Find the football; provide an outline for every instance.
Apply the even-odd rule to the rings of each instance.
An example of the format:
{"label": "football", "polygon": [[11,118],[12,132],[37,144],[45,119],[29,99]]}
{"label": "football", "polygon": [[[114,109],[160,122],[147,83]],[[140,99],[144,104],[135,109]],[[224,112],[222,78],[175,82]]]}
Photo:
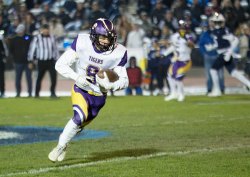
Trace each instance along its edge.
{"label": "football", "polygon": [[105,71],[110,82],[114,82],[118,80],[119,79],[119,75],[118,77],[117,73],[110,69],[103,69],[105,70],[101,70],[97,73],[98,77],[103,78],[104,78],[104,73]]}

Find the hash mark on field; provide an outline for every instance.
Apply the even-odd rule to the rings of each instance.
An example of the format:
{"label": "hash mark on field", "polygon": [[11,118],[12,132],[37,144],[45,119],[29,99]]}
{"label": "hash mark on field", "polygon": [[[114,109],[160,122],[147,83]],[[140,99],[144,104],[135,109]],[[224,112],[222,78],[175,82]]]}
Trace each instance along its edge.
{"label": "hash mark on field", "polygon": [[67,165],[56,167],[49,167],[37,169],[33,169],[26,171],[13,173],[9,173],[0,175],[0,177],[20,176],[21,175],[34,175],[48,172],[58,170],[63,170],[75,168],[79,168],[84,167],[91,166],[108,163],[119,162],[123,162],[133,160],[149,159],[150,158],[166,156],[178,156],[185,155],[193,153],[208,153],[221,151],[232,150],[236,150],[242,148],[250,148],[250,145],[240,145],[236,146],[228,147],[215,148],[211,148],[197,149],[186,151],[166,152],[162,152],[145,155],[135,157],[128,157],[112,158],[112,159],[96,161],[92,162],[75,164],[71,165]]}

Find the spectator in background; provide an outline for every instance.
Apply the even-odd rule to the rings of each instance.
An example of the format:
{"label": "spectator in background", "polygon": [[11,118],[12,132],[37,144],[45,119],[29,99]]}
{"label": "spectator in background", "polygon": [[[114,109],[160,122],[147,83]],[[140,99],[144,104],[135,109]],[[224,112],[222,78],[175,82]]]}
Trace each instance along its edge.
{"label": "spectator in background", "polygon": [[26,34],[25,33],[25,27],[23,24],[19,24],[17,28],[16,29],[16,35],[12,38],[10,40],[9,46],[10,54],[12,55],[15,66],[15,79],[16,93],[16,97],[20,97],[21,91],[21,85],[22,73],[25,71],[27,83],[28,92],[28,96],[31,97],[32,95],[32,72],[30,67],[28,64],[28,58],[27,60],[28,55],[29,47],[31,40],[32,40],[30,35]]}
{"label": "spectator in background", "polygon": [[199,26],[201,20],[200,17],[203,13],[204,11],[204,7],[200,2],[199,4],[199,0],[193,0],[193,2],[190,8],[190,10],[192,18],[193,23],[195,26]]}
{"label": "spectator in background", "polygon": [[236,67],[240,70],[244,70],[244,68],[247,62],[247,54],[250,46],[249,41],[249,28],[247,24],[244,23],[242,24],[238,27],[236,34],[237,32],[237,36],[239,40],[239,52],[241,57],[238,62],[237,64],[238,66]]}
{"label": "spectator in background", "polygon": [[60,7],[59,10],[58,18],[60,19],[63,25],[64,26],[70,22],[71,22],[72,19],[71,18],[68,13],[67,13],[63,7]]}
{"label": "spectator in background", "polygon": [[31,10],[32,9],[36,6],[35,5],[43,3],[42,2],[42,0],[35,0],[37,1],[31,0],[25,0],[25,2],[27,9]]}
{"label": "spectator in background", "polygon": [[142,72],[141,68],[138,67],[136,63],[137,62],[135,57],[133,55],[129,60],[129,68],[128,66],[127,71],[129,82],[129,84],[125,91],[126,96],[127,95],[131,95],[133,94],[133,90],[135,90],[136,95],[142,95],[142,90],[141,86],[142,82]]}
{"label": "spectator in background", "polygon": [[32,35],[35,30],[37,30],[36,23],[34,15],[30,12],[28,12],[25,16],[24,21],[25,29],[25,33],[31,35]]}
{"label": "spectator in background", "polygon": [[2,13],[0,11],[0,30],[3,31],[3,35],[6,36],[7,36],[7,32],[8,32],[9,25],[7,21],[4,17]]}
{"label": "spectator in background", "polygon": [[35,16],[37,21],[40,22],[41,20],[39,16],[41,12],[42,14],[43,9],[42,8],[42,3],[36,2],[34,2],[34,4],[33,8],[28,11],[30,12]]}
{"label": "spectator in background", "polygon": [[16,34],[16,32],[15,31],[17,27],[20,23],[20,19],[18,17],[14,17],[11,21],[10,26],[9,24],[8,31],[7,32],[8,36],[12,36]]}
{"label": "spectator in background", "polygon": [[[207,94],[211,93],[213,86],[212,78],[211,77],[210,70],[214,62],[218,56],[217,51],[217,47],[218,47],[216,42],[212,35],[211,31],[213,28],[213,24],[211,20],[207,21],[204,21],[201,25],[201,27],[203,31],[200,37],[198,42],[200,51],[202,55],[204,63],[204,69],[205,73],[207,90]],[[224,92],[225,87],[224,84],[224,72],[223,68],[218,71],[220,89],[223,94]]]}
{"label": "spectator in background", "polygon": [[36,83],[35,96],[37,99],[40,95],[41,83],[46,71],[49,71],[51,82],[50,93],[51,91],[51,98],[55,98],[57,97],[55,91],[56,86],[57,76],[55,68],[55,63],[59,55],[56,39],[55,39],[54,35],[50,34],[49,28],[49,24],[43,24],[41,28],[40,34],[34,37],[30,45],[28,59],[30,61],[34,61],[35,59],[39,60],[37,62],[37,67],[38,73]]}
{"label": "spectator in background", "polygon": [[[239,24],[240,24],[246,21],[246,17],[245,14],[247,13],[245,9],[241,6],[240,1],[241,0],[236,0],[234,1],[233,12],[236,16],[236,22],[237,20]],[[250,8],[249,5],[248,7]]]}
{"label": "spectator in background", "polygon": [[148,54],[148,62],[147,71],[150,72],[151,75],[150,82],[149,86],[150,94],[153,95],[163,94],[163,78],[162,76],[163,72],[161,62],[162,61],[164,57],[161,53],[161,50],[159,42],[156,40],[152,40],[152,45],[150,50]]}
{"label": "spectator in background", "polygon": [[218,0],[213,0],[210,2],[208,2],[204,9],[204,14],[209,17],[211,17],[215,12],[219,12],[220,11],[220,7],[217,1]]}
{"label": "spectator in background", "polygon": [[230,31],[234,33],[236,29],[239,24],[239,22],[237,18],[237,16],[234,12],[233,8],[233,4],[231,0],[223,0],[221,3],[221,11],[220,11],[223,16],[224,16],[225,20],[225,25]]}
{"label": "spectator in background", "polygon": [[86,20],[87,20],[86,15],[87,13],[85,8],[84,3],[80,2],[77,2],[76,10],[75,10],[73,15],[73,19],[75,20],[79,19],[77,20],[82,20],[83,22],[82,21],[83,25]]}
{"label": "spectator in background", "polygon": [[151,13],[152,8],[151,4],[151,0],[137,0],[137,13],[140,14],[141,14],[142,11]]}
{"label": "spectator in background", "polygon": [[176,32],[176,31],[178,28],[178,22],[177,17],[176,19],[173,15],[173,12],[171,10],[167,10],[164,15],[164,17],[161,21],[159,25],[160,28],[163,28],[163,26],[168,26],[169,28],[172,32]]}
{"label": "spectator in background", "polygon": [[66,11],[70,13],[71,12],[75,10],[77,6],[77,3],[73,0],[66,0],[63,6],[63,7]]}
{"label": "spectator in background", "polygon": [[132,29],[133,30],[129,31],[127,39],[126,47],[129,48],[139,48],[143,47],[143,40],[145,35],[145,31],[141,28],[139,22],[135,22],[133,23],[132,24]]}
{"label": "spectator in background", "polygon": [[[173,57],[173,53],[170,54],[166,56],[165,57],[164,53],[170,45],[170,43],[168,42],[170,38],[170,33],[167,35],[166,33],[159,42],[161,53],[162,57],[160,58],[159,67],[159,83],[161,89],[161,86],[163,90],[164,86],[166,86],[169,92],[170,88],[167,78],[168,70],[171,64],[171,58]],[[163,31],[164,33],[164,30]]]}
{"label": "spectator in background", "polygon": [[226,15],[224,14],[228,11],[232,11],[233,9],[233,4],[231,0],[222,0],[220,6],[221,10],[220,11],[222,15]]}
{"label": "spectator in background", "polygon": [[27,13],[29,12],[27,8],[25,3],[21,3],[18,7],[17,11],[18,9],[18,12],[17,12],[19,19],[20,17],[21,21],[22,23],[23,21],[24,20]]}
{"label": "spectator in background", "polygon": [[50,9],[49,3],[48,2],[44,2],[43,5],[43,11],[38,15],[38,19],[39,21],[43,21],[43,25],[45,23],[49,23],[49,22],[52,18],[56,16]]}
{"label": "spectator in background", "polygon": [[162,0],[157,0],[154,8],[153,9],[151,14],[150,15],[152,24],[156,26],[158,26],[162,18],[163,20],[164,16],[164,15],[167,8],[166,8],[162,2]]}
{"label": "spectator in background", "polygon": [[195,27],[199,26],[199,23],[194,24],[196,23],[194,23],[194,18],[192,16],[191,12],[189,10],[185,10],[184,12],[184,16],[183,20],[190,26],[190,30],[193,31],[194,31]]}
{"label": "spectator in background", "polygon": [[176,0],[172,6],[173,14],[174,17],[177,18],[178,21],[182,19],[183,19],[185,10],[189,10],[185,0]]}
{"label": "spectator in background", "polygon": [[233,9],[226,9],[224,13],[225,21],[225,26],[228,27],[229,30],[233,33],[235,33],[235,31],[237,28],[239,24],[239,22],[237,20],[236,14],[233,13]]}
{"label": "spectator in background", "polygon": [[152,27],[153,29],[153,24],[151,22],[150,18],[146,12],[144,11],[143,10],[140,14],[140,18],[142,22],[142,25],[141,26],[144,31],[145,31],[145,35],[149,37],[151,35]]}
{"label": "spectator in background", "polygon": [[160,28],[156,27],[153,27],[151,31],[150,37],[151,41],[159,41],[161,38],[161,32],[162,32]]}
{"label": "spectator in background", "polygon": [[127,42],[127,37],[130,30],[131,32],[132,27],[131,23],[129,21],[127,16],[126,15],[122,15],[121,17],[120,15],[118,19],[117,17],[116,26],[118,36],[117,41],[122,44],[125,45]]}
{"label": "spectator in background", "polygon": [[65,25],[65,30],[68,31],[80,31],[82,27],[83,28],[87,23],[87,19],[85,15],[86,15],[85,8],[84,9],[84,4],[79,2],[78,1],[76,9],[72,12],[71,11],[71,15],[72,17],[71,22],[67,23],[66,27]]}
{"label": "spectator in background", "polygon": [[55,17],[53,18],[52,18],[49,24],[49,29],[51,34],[53,35],[58,39],[60,39],[64,37],[65,33],[64,28],[59,18]]}
{"label": "spectator in background", "polygon": [[121,11],[120,13],[121,9],[120,10],[121,6],[123,9],[126,5],[127,7],[127,3],[120,0],[112,0],[108,7],[109,8],[104,8],[107,7],[107,3],[105,2],[108,0],[103,1],[105,0],[102,0],[102,1],[98,3],[102,4],[102,8],[106,10],[105,11],[106,16],[113,20],[114,19],[121,15]]}
{"label": "spectator in background", "polygon": [[0,34],[0,98],[3,98],[5,95],[5,73],[4,75],[5,69],[5,58],[8,54],[7,48],[2,34]]}
{"label": "spectator in background", "polygon": [[91,10],[89,15],[87,24],[85,26],[84,24],[84,29],[88,28],[94,23],[96,19],[101,18],[107,18],[105,13],[104,13],[100,7],[100,5],[98,1],[96,0],[92,2],[91,6]]}
{"label": "spectator in background", "polygon": [[164,25],[161,29],[161,40],[169,39],[170,35],[174,32],[166,25]]}

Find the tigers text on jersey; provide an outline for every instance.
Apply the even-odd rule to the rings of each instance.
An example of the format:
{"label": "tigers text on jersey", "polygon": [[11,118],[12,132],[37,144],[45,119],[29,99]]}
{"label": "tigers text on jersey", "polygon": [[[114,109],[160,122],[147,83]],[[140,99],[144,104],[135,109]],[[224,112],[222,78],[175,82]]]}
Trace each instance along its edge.
{"label": "tigers text on jersey", "polygon": [[[59,58],[58,62],[58,67],[56,66],[57,71],[64,76],[76,80],[76,76],[81,75],[87,78],[90,84],[83,89],[87,91],[96,95],[102,94],[99,87],[96,82],[96,74],[99,70],[104,69],[112,69],[117,73],[119,77],[117,88],[120,89],[124,87],[128,84],[127,81],[127,74],[125,66],[127,62],[127,51],[125,47],[120,44],[117,44],[114,50],[101,53],[96,50],[93,46],[92,42],[90,39],[89,34],[79,34],[72,43],[71,48],[67,55],[63,55]],[[76,62],[76,73],[69,67]],[[118,83],[123,81],[124,83]]]}
{"label": "tigers text on jersey", "polygon": [[191,58],[191,49],[187,44],[187,40],[191,40],[191,36],[190,36],[186,34],[185,37],[186,38],[181,37],[179,33],[178,32],[174,34],[173,34],[170,39],[171,45],[175,46],[174,47],[174,49],[179,61],[189,61]]}

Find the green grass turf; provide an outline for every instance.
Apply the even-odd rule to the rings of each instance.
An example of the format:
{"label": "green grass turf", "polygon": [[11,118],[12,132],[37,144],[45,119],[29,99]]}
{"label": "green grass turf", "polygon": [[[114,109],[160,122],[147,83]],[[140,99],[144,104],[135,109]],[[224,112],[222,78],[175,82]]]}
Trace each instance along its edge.
{"label": "green grass turf", "polygon": [[[31,176],[52,177],[66,176],[109,177],[250,177],[250,95],[227,95],[220,98],[210,98],[203,96],[189,96],[184,103],[175,102],[164,102],[162,97],[108,97],[106,106],[102,110],[99,115],[86,129],[110,131],[110,136],[100,139],[93,139],[74,141],[70,144],[65,161],[58,163],[52,163],[47,159],[47,155],[57,142],[45,142],[41,143],[0,146],[0,176],[6,176],[11,173],[15,176]],[[63,127],[72,115],[71,102],[69,96],[54,100],[49,98],[33,99],[23,98],[17,99],[13,98],[5,99],[0,99],[0,125],[47,126]],[[35,170],[35,174],[25,174],[31,170]],[[46,172],[37,172],[48,168],[52,168]],[[23,175],[14,173],[25,172]],[[64,168],[69,165],[69,169]],[[148,158],[149,154],[153,156]]]}

